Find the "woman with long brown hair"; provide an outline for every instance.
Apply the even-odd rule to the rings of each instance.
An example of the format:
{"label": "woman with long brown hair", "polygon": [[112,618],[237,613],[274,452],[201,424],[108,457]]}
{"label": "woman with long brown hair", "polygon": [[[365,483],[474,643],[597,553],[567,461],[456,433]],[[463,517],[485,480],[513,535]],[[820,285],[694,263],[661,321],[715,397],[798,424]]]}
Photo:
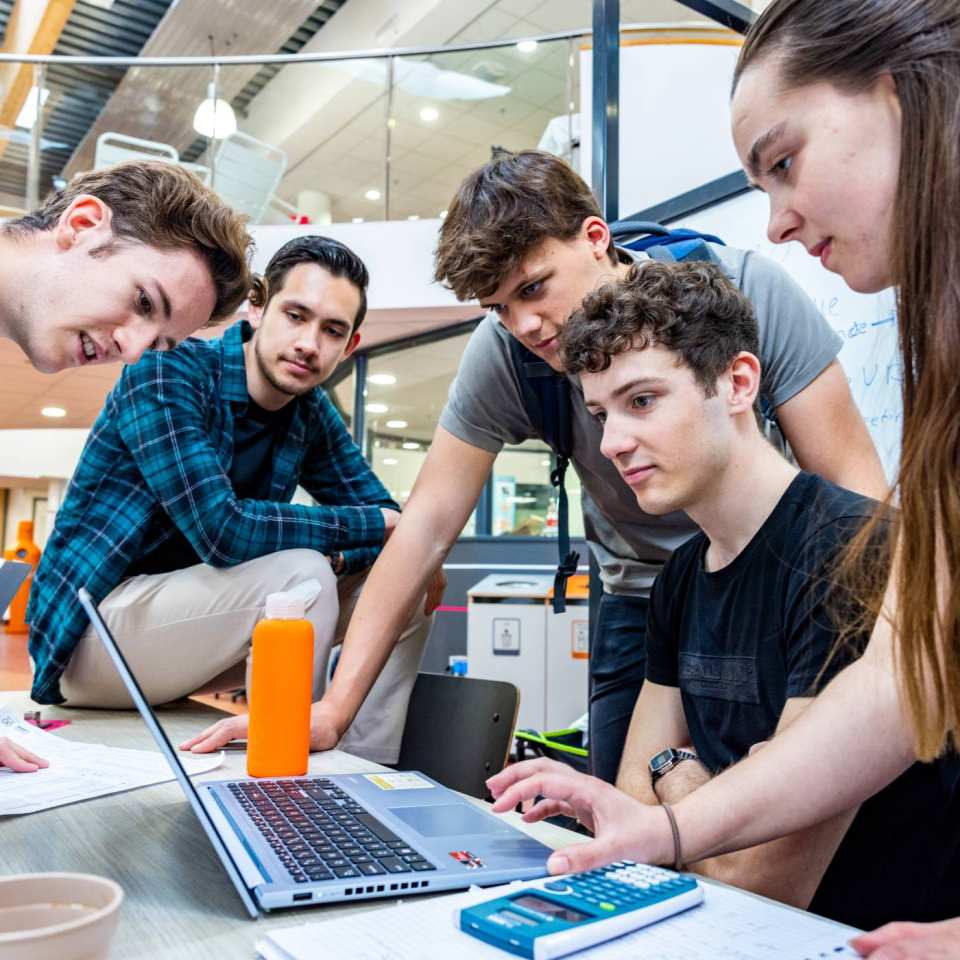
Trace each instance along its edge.
{"label": "woman with long brown hair", "polygon": [[[903,443],[895,492],[901,515],[889,582],[882,597],[863,597],[879,613],[865,654],[837,677],[798,720],[752,756],[689,795],[672,809],[676,833],[663,809],[645,806],[608,786],[542,760],[510,767],[490,782],[500,811],[537,796],[546,797],[525,816],[532,821],[562,810],[582,819],[596,834],[592,842],[556,852],[549,865],[552,872],[584,869],[622,857],[658,863],[689,862],[779,837],[856,807],[918,759],[929,760],[953,749],[960,735],[960,2],[945,0],[773,0],[748,34],[735,73],[732,115],[734,140],[745,169],[770,200],[769,238],[776,243],[798,242],[855,290],[868,293],[895,284],[903,365]],[[854,941],[858,950],[875,958],[960,956],[960,919],[934,924],[894,924]]]}

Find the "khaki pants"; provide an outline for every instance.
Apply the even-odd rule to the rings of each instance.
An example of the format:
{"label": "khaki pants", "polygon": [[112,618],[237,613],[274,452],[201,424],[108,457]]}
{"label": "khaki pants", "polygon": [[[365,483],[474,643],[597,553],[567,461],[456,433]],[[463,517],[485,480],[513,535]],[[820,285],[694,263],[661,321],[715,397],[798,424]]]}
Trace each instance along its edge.
{"label": "khaki pants", "polygon": [[[314,700],[323,695],[331,649],[341,643],[364,582],[365,573],[336,578],[323,554],[300,548],[269,555],[233,567],[217,568],[202,564],[164,574],[135,576],[118,585],[99,608],[150,704],[164,703],[195,693],[229,689],[243,684],[253,628],[262,615],[266,596],[316,578],[323,589],[305,613],[315,631]],[[384,668],[339,747],[354,754],[379,763],[396,763],[409,699],[433,618],[423,616],[422,603],[401,635]],[[60,681],[67,707],[131,708],[132,701],[95,633],[90,627],[81,639]]]}

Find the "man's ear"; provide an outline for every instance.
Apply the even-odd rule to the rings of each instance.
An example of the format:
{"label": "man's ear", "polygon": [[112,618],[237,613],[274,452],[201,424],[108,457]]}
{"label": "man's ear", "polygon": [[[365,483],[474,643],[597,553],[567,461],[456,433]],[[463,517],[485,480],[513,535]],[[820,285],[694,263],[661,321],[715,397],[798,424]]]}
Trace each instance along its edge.
{"label": "man's ear", "polygon": [[258,329],[262,319],[264,307],[261,305],[255,305],[249,302],[246,314],[246,319],[254,330]]}
{"label": "man's ear", "polygon": [[54,230],[56,245],[65,251],[81,240],[92,242],[92,246],[100,246],[113,240],[112,223],[112,211],[103,201],[93,195],[83,194],[75,197],[61,215]]}
{"label": "man's ear", "polygon": [[731,413],[751,412],[760,390],[761,374],[760,360],[753,354],[746,351],[742,351],[735,356],[728,369],[727,377],[729,386],[729,402]]}
{"label": "man's ear", "polygon": [[360,342],[361,338],[359,331],[355,331],[351,336],[350,341],[344,352],[342,360],[344,360],[350,357],[357,348]]}
{"label": "man's ear", "polygon": [[605,260],[609,262],[608,252],[611,241],[610,229],[605,220],[597,216],[589,216],[582,223],[580,235],[589,245],[596,260]]}

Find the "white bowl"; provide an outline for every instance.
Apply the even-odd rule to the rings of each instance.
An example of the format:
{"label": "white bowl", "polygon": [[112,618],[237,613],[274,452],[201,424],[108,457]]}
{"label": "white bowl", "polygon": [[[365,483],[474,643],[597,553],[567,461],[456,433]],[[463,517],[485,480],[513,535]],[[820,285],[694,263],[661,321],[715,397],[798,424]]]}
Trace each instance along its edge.
{"label": "white bowl", "polygon": [[109,945],[117,925],[119,908],[123,898],[122,888],[114,881],[94,875],[65,873],[37,873],[0,878],[0,960],[103,960],[109,955]]}

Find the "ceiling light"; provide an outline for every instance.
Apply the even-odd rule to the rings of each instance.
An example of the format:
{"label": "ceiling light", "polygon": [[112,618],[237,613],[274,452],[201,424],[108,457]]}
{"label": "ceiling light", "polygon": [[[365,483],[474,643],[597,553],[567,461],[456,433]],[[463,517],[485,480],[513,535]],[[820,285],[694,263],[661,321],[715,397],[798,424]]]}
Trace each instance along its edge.
{"label": "ceiling light", "polygon": [[520,40],[516,45],[517,50],[522,53],[533,53],[537,48],[538,44],[537,40]]}
{"label": "ceiling light", "polygon": [[419,450],[422,446],[417,442],[411,441],[407,441],[402,444],[402,448],[406,450]]}
{"label": "ceiling light", "polygon": [[395,458],[388,458],[383,459],[382,463],[387,466],[397,465],[399,461]]}
{"label": "ceiling light", "polygon": [[419,215],[415,214],[411,215],[410,215],[406,218],[410,221],[417,221],[420,219]]}
{"label": "ceiling light", "polygon": [[64,408],[56,406],[50,406],[42,408],[41,413],[43,416],[53,418],[61,418],[65,416],[67,411]]}
{"label": "ceiling light", "polygon": [[368,189],[365,194],[366,199],[373,201],[379,200],[381,197],[381,192],[376,189]]}
{"label": "ceiling light", "polygon": [[428,106],[421,109],[419,113],[421,120],[427,123],[434,123],[440,116],[439,111],[434,107]]}
{"label": "ceiling light", "polygon": [[408,422],[404,420],[388,420],[386,423],[386,427],[392,429],[403,429],[408,426]]}
{"label": "ceiling light", "polygon": [[370,413],[377,414],[387,413],[388,409],[387,404],[377,403],[369,403],[365,405],[365,410]]}
{"label": "ceiling light", "polygon": [[550,466],[551,462],[549,459],[545,459],[540,461],[540,465],[543,466]]}
{"label": "ceiling light", "polygon": [[392,385],[396,383],[396,378],[394,375],[387,373],[378,373],[367,376],[368,381],[374,384],[381,385]]}
{"label": "ceiling light", "polygon": [[193,120],[193,126],[196,131],[204,136],[215,139],[224,139],[234,133],[237,128],[236,116],[230,104],[225,100],[216,96],[216,84],[212,82],[207,87],[207,98],[200,103],[196,110]]}
{"label": "ceiling light", "polygon": [[[15,127],[28,129],[32,129],[36,121],[38,113],[38,90],[37,86],[32,86],[25,100],[15,121]],[[39,93],[39,106],[42,107],[49,95],[49,89],[43,88]]]}
{"label": "ceiling light", "polygon": [[353,223],[361,223],[365,222],[363,217],[353,217],[352,220]]}
{"label": "ceiling light", "polygon": [[444,210],[440,211],[439,216],[440,219],[445,219],[448,213],[448,210],[444,209]]}

